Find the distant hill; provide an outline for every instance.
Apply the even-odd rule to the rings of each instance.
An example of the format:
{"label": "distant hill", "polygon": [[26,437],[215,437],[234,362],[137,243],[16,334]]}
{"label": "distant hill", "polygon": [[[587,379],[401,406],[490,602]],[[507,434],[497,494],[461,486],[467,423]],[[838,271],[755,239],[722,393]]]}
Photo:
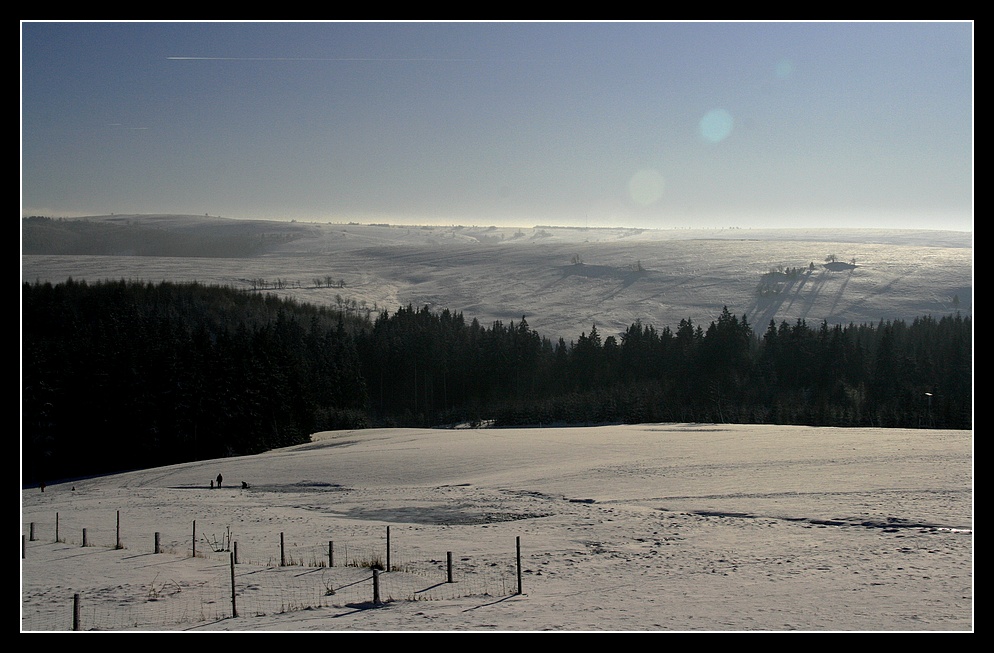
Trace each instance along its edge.
{"label": "distant hill", "polygon": [[288,223],[257,221],[236,221],[184,216],[108,216],[80,219],[56,219],[38,216],[22,219],[22,253],[33,255],[168,256],[179,257],[213,257],[224,258],[257,256],[299,237],[300,233]]}

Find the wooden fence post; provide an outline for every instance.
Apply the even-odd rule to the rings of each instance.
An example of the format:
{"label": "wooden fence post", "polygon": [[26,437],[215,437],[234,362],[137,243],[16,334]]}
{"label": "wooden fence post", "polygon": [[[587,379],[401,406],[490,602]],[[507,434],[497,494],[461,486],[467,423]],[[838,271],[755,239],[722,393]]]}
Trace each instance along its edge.
{"label": "wooden fence post", "polygon": [[22,533],[22,559],[25,559],[26,555],[26,550],[25,537]]}
{"label": "wooden fence post", "polygon": [[334,548],[333,541],[329,539],[328,545],[329,567],[334,567]]}
{"label": "wooden fence post", "polygon": [[121,543],[120,522],[120,512],[118,509],[117,514],[116,537],[116,544],[115,549],[122,549],[123,547]]}
{"label": "wooden fence post", "polygon": [[82,546],[84,547],[88,546],[87,529],[83,527],[82,532]]}
{"label": "wooden fence post", "polygon": [[280,536],[281,566],[286,566],[285,557],[284,534],[281,531]]}
{"label": "wooden fence post", "polygon": [[55,541],[59,543],[59,514],[57,511],[56,516],[56,523],[55,534],[56,532]]}
{"label": "wooden fence post", "polygon": [[233,553],[234,563],[238,565],[238,554],[237,541],[233,543]]}
{"label": "wooden fence post", "polygon": [[386,526],[386,571],[390,571],[391,567],[391,554],[390,531],[390,526]]}
{"label": "wooden fence post", "polygon": [[192,538],[192,557],[196,558],[196,522],[194,519],[193,523]]}
{"label": "wooden fence post", "polygon": [[522,594],[522,574],[521,563],[520,540],[520,536],[516,536],[516,548],[517,570],[517,579],[518,583],[517,594]]}
{"label": "wooden fence post", "polygon": [[452,552],[447,552],[447,583],[453,583],[452,562]]}
{"label": "wooden fence post", "polygon": [[230,565],[231,587],[232,616],[233,617],[238,617],[236,602],[235,580],[234,557],[233,552],[230,556]]}
{"label": "wooden fence post", "polygon": [[73,611],[72,630],[77,631],[81,630],[80,615],[80,595],[76,592],[73,596]]}
{"label": "wooden fence post", "polygon": [[161,551],[160,544],[160,533],[155,531],[154,536],[154,553],[158,555]]}
{"label": "wooden fence post", "polygon": [[31,522],[30,525],[30,532],[29,541],[35,541],[35,522]]}
{"label": "wooden fence post", "polygon": [[381,605],[379,590],[379,570],[375,569],[372,570],[373,574],[373,603],[377,606]]}

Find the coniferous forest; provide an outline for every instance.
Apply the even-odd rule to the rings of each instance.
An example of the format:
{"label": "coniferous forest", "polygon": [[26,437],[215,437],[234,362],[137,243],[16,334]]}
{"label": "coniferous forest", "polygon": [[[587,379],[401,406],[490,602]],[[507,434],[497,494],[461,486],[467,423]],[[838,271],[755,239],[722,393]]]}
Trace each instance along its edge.
{"label": "coniferous forest", "polygon": [[755,327],[726,307],[717,319],[705,325],[684,318],[674,329],[635,322],[621,334],[601,336],[594,324],[574,340],[553,342],[531,329],[526,320],[483,325],[458,313],[408,307],[372,316],[224,287],[191,284],[109,281],[90,284],[70,281],[22,285],[22,482],[30,483],[258,452],[308,441],[312,432],[344,428],[448,426],[458,424],[505,426],[672,422],[796,424],[845,427],[972,428],[972,323],[959,315],[846,326],[781,322]]}

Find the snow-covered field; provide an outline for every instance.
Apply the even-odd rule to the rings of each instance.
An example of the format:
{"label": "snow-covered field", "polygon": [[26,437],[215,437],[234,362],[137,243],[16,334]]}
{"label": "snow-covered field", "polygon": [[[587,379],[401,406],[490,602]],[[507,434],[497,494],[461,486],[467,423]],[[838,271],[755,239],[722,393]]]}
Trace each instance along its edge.
{"label": "snow-covered field", "polygon": [[[22,565],[22,631],[72,629],[75,594],[79,596],[79,627],[84,630],[293,631],[973,631],[974,620],[972,432],[964,431],[849,429],[748,425],[648,424],[644,425],[527,429],[387,429],[317,434],[312,443],[252,456],[199,462],[34,488],[22,493],[25,543]],[[376,574],[380,596],[374,596],[373,571],[352,565],[389,559],[391,570]],[[222,473],[222,488],[210,485]]]}

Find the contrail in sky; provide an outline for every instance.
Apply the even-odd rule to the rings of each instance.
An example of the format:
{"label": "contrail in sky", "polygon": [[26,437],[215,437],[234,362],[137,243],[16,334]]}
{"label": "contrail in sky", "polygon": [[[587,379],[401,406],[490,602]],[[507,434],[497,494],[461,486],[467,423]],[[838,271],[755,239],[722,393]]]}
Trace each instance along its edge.
{"label": "contrail in sky", "polygon": [[484,61],[480,59],[431,58],[295,58],[273,57],[207,57],[185,56],[174,56],[166,58],[169,60],[199,60],[222,61],[305,61],[309,62],[316,61],[424,61],[447,61],[451,62],[466,61]]}
{"label": "contrail in sky", "polygon": [[540,60],[496,59],[462,58],[438,58],[434,57],[414,58],[385,58],[363,57],[316,58],[300,57],[219,57],[196,56],[169,56],[166,60],[185,61],[262,61],[285,62],[501,62],[515,61],[519,62],[534,61],[550,61],[546,59]]}

